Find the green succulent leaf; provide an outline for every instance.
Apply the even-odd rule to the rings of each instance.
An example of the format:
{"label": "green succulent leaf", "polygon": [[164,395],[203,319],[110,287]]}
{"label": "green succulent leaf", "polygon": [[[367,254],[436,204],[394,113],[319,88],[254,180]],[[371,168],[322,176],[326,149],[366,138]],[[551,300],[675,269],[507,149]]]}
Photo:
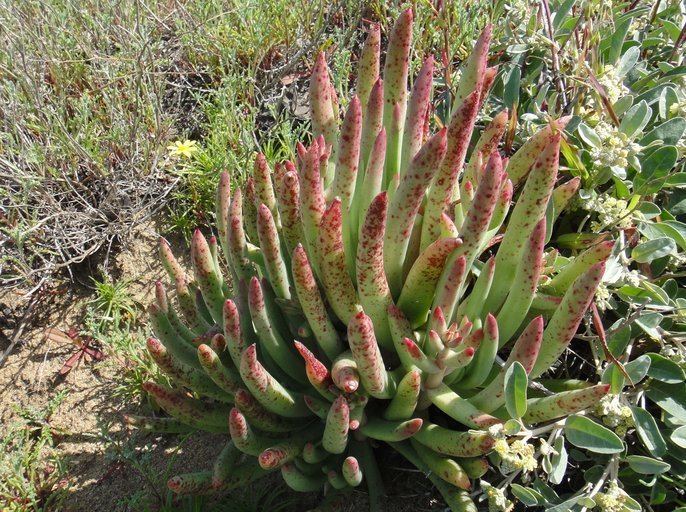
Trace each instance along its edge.
{"label": "green succulent leaf", "polygon": [[652,112],[646,101],[642,101],[629,109],[624,116],[620,125],[620,131],[626,135],[630,139],[634,139],[644,128],[650,120]]}
{"label": "green succulent leaf", "polygon": [[615,31],[609,38],[602,42],[609,45],[607,57],[609,63],[614,64],[620,59],[621,53],[625,38],[631,24],[631,17],[627,17],[617,21]]}
{"label": "green succulent leaf", "polygon": [[644,147],[655,141],[662,141],[663,144],[674,145],[678,143],[678,142],[686,131],[686,119],[681,117],[676,117],[665,122],[659,125],[645,135],[639,142],[640,145]]}
{"label": "green succulent leaf", "polygon": [[[651,358],[647,355],[643,355],[638,358],[624,365],[624,369],[630,379],[631,385],[635,385],[642,381],[648,373],[651,363]],[[601,381],[612,385],[611,392],[615,394],[620,393],[626,382],[626,378],[616,364],[612,364],[608,366],[603,374]]]}
{"label": "green succulent leaf", "polygon": [[632,252],[632,258],[639,263],[649,263],[655,260],[676,253],[676,244],[673,239],[665,237],[661,237],[641,243],[634,248]]}
{"label": "green succulent leaf", "polygon": [[680,422],[686,423],[686,385],[682,383],[680,384],[666,384],[655,380],[646,391],[646,395],[662,409],[676,418]]}
{"label": "green succulent leaf", "polygon": [[643,444],[653,456],[660,457],[665,454],[667,447],[665,442],[655,420],[651,414],[643,408],[635,407],[631,407],[633,417],[636,430]]}
{"label": "green succulent leaf", "polygon": [[528,507],[532,507],[541,504],[542,497],[540,494],[529,488],[524,487],[518,484],[514,483],[510,485],[510,489],[513,495],[519,499],[524,505]]}
{"label": "green succulent leaf", "polygon": [[671,87],[666,87],[662,92],[659,99],[658,104],[660,117],[666,120],[669,116],[672,105],[678,102],[678,97],[675,89]]}
{"label": "green succulent leaf", "polygon": [[579,135],[584,142],[589,145],[595,148],[599,148],[602,147],[602,142],[600,138],[594,130],[582,122],[578,127],[578,131]]}
{"label": "green succulent leaf", "polygon": [[682,448],[686,448],[686,425],[684,425],[679,427],[672,432],[670,436],[671,441],[675,443],[678,446]]}
{"label": "green succulent leaf", "polygon": [[616,67],[616,76],[620,77],[624,77],[636,64],[639,58],[640,54],[640,47],[634,46],[625,51],[618,63]]}
{"label": "green succulent leaf", "polygon": [[647,355],[652,360],[647,374],[652,378],[668,384],[677,384],[683,382],[686,378],[684,371],[677,363],[657,353],[648,353]]}
{"label": "green succulent leaf", "polygon": [[526,371],[520,362],[516,361],[506,370],[504,383],[506,406],[508,413],[515,418],[520,418],[526,413],[527,405],[527,393],[528,379]]}
{"label": "green succulent leaf", "polygon": [[521,76],[521,68],[515,64],[506,75],[504,79],[504,89],[503,100],[506,105],[510,106],[515,105],[518,103],[520,95],[519,93]]}
{"label": "green succulent leaf", "polygon": [[641,195],[648,195],[658,192],[663,186],[667,176],[676,163],[678,156],[678,151],[676,147],[672,146],[663,146],[649,154],[647,158],[641,159],[641,172],[636,175],[634,179],[634,192]]}
{"label": "green succulent leaf", "polygon": [[586,449],[595,453],[608,454],[618,453],[624,450],[624,444],[620,438],[613,432],[607,428],[584,416],[576,415],[572,415],[567,420],[565,424],[564,430],[567,440],[575,446]]}
{"label": "green succulent leaf", "polygon": [[564,443],[564,436],[559,436],[555,441],[553,447],[555,452],[551,458],[551,468],[549,474],[549,481],[554,484],[560,484],[563,480],[566,473],[568,460],[568,455]]}
{"label": "green succulent leaf", "polygon": [[648,475],[664,473],[670,469],[670,464],[664,462],[653,458],[637,455],[628,455],[625,460],[634,471],[640,474],[646,474]]}

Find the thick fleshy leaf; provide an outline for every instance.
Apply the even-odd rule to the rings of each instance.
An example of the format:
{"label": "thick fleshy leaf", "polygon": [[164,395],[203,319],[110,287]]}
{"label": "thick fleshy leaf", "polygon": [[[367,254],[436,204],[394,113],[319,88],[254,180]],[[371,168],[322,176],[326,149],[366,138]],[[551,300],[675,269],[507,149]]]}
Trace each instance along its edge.
{"label": "thick fleshy leaf", "polygon": [[571,414],[580,412],[597,404],[601,398],[607,394],[611,387],[606,384],[598,384],[600,385],[591,386],[584,388],[565,391],[548,396],[529,400],[526,414],[522,418],[525,422],[534,423],[546,422],[555,419]]}
{"label": "thick fleshy leaf", "polygon": [[476,118],[478,107],[479,92],[475,91],[467,96],[464,101],[453,114],[447,132],[447,144],[446,153],[438,170],[433,177],[426,204],[422,229],[421,246],[422,250],[439,237],[440,231],[440,218],[454,199],[459,174],[462,169]]}
{"label": "thick fleshy leaf", "polygon": [[384,268],[384,243],[387,203],[387,192],[381,192],[370,204],[363,224],[360,230],[360,236],[357,251],[357,263],[356,267],[357,287],[360,302],[364,310],[372,319],[377,337],[380,343],[388,348],[392,347],[390,328],[388,324],[387,311],[388,306],[393,303]]}
{"label": "thick fleshy leaf", "polygon": [[388,281],[392,292],[395,296],[400,293],[402,286],[402,271],[413,226],[426,189],[445,153],[446,147],[446,129],[444,128],[430,139],[420,150],[410,165],[407,172],[403,177],[398,188],[394,193],[388,211],[384,250],[384,264]]}
{"label": "thick fleshy leaf", "polygon": [[366,109],[370,97],[371,91],[379,76],[380,66],[380,56],[381,34],[379,23],[371,23],[368,29],[368,34],[358,62],[356,93],[360,100],[362,108]]}
{"label": "thick fleshy leaf", "polygon": [[340,320],[347,324],[357,311],[356,306],[358,302],[357,295],[346,266],[346,257],[343,240],[342,207],[340,199],[335,198],[323,215],[318,234],[318,252],[320,260],[321,277],[329,303]]}
{"label": "thick fleshy leaf", "polygon": [[328,67],[326,63],[325,53],[320,52],[317,57],[310,81],[309,95],[310,99],[310,109],[314,138],[323,135],[327,145],[332,146],[332,156],[336,156],[338,131],[337,124],[337,119],[332,103],[334,91],[330,80]]}
{"label": "thick fleshy leaf", "polygon": [[426,248],[413,265],[406,279],[397,303],[407,317],[413,327],[418,327],[426,322],[433,299],[436,285],[443,271],[446,259],[461,243],[461,239],[453,238],[446,238],[437,240]]}
{"label": "thick fleshy leaf", "polygon": [[424,134],[424,120],[426,117],[430,102],[432,88],[434,64],[433,56],[429,56],[425,61],[416,79],[411,93],[407,115],[405,122],[402,143],[400,175],[403,176],[410,163],[419,150],[423,142]]}
{"label": "thick fleshy leaf", "polygon": [[384,124],[388,137],[388,149],[385,170],[385,184],[388,185],[399,172],[401,153],[401,142],[407,102],[407,85],[409,69],[409,61],[412,37],[412,30],[413,14],[412,9],[406,9],[397,19],[390,36],[384,67]]}
{"label": "thick fleshy leaf", "polygon": [[523,366],[517,360],[506,370],[504,378],[505,404],[508,412],[512,418],[519,418],[523,417],[527,409],[527,391],[528,381],[527,374]]}
{"label": "thick fleshy leaf", "polygon": [[303,247],[299,244],[294,251],[292,259],[292,273],[297,295],[303,311],[319,345],[329,359],[333,360],[343,349],[339,336],[330,318],[321,295],[306,253]]}
{"label": "thick fleshy leaf", "polygon": [[602,278],[605,268],[605,263],[601,262],[594,265],[586,272],[578,277],[566,292],[560,305],[549,322],[544,333],[540,352],[534,368],[531,373],[530,378],[537,378],[553,364],[566,348],[575,334],[581,320],[595,294],[596,289]]}
{"label": "thick fleshy leaf", "polygon": [[351,318],[348,327],[348,339],[353,357],[356,363],[363,386],[370,395],[379,398],[390,398],[395,391],[395,386],[386,370],[374,332],[374,328],[371,320],[364,312],[360,311]]}
{"label": "thick fleshy leaf", "polygon": [[624,450],[624,444],[620,438],[613,432],[607,428],[584,416],[573,415],[566,419],[564,430],[566,438],[573,445],[590,451],[595,453],[608,454],[618,453]]}
{"label": "thick fleshy leaf", "polygon": [[[511,215],[505,232],[496,256],[496,274],[484,310],[493,312],[499,309],[507,294],[513,281],[517,265],[520,260],[522,251],[538,222],[544,217],[557,175],[559,162],[560,132],[546,138],[546,144],[536,150],[536,159],[532,163],[532,169]],[[514,156],[507,165],[508,177],[516,184],[516,180],[509,173]]]}

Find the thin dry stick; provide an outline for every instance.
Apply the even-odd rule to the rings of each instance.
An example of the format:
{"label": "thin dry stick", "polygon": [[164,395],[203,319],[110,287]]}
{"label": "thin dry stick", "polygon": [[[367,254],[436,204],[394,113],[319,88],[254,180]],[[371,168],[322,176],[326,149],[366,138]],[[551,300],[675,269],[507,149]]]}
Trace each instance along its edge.
{"label": "thin dry stick", "polygon": [[[17,344],[21,341],[23,332],[28,324],[30,315],[35,305],[38,301],[37,294],[39,287],[34,289],[29,298],[29,303],[25,310],[19,323],[15,328],[8,339],[9,345],[0,356],[0,368],[2,366]],[[41,281],[41,286],[48,277],[44,277]],[[0,335],[4,336],[0,331]]]}
{"label": "thin dry stick", "polygon": [[566,105],[567,101],[564,82],[560,72],[560,68],[558,50],[556,44],[551,12],[548,0],[541,0],[543,14],[546,22],[546,26],[551,44],[552,64],[554,79],[557,89],[560,94],[562,100],[562,104]]}

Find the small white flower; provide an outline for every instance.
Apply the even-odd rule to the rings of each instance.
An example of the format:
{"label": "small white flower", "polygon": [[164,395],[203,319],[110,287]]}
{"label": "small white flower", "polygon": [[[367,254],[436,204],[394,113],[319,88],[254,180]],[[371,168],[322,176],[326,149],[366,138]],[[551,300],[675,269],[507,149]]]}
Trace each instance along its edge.
{"label": "small white flower", "polygon": [[627,284],[637,287],[640,286],[641,281],[643,277],[637,270],[628,270],[625,266],[624,268],[625,272],[623,273],[622,277]]}
{"label": "small white flower", "polygon": [[594,497],[597,509],[601,512],[622,512],[627,509],[625,507],[628,495],[618,486],[617,482],[613,480],[613,481],[609,483],[604,493],[597,493]]}
{"label": "small white flower", "polygon": [[504,489],[500,489],[493,486],[487,482],[482,480],[481,482],[481,486],[485,493],[488,499],[488,512],[509,512],[514,508],[514,504],[509,500],[508,500]]}
{"label": "small white flower", "polygon": [[504,429],[504,425],[500,423],[490,426],[487,430],[489,435],[495,439],[503,439],[505,438]]}
{"label": "small white flower", "polygon": [[503,474],[508,474],[521,469],[525,472],[533,471],[538,465],[534,456],[535,452],[534,446],[522,440],[516,440],[510,444],[504,439],[498,439],[494,446],[494,451],[499,454],[502,460],[500,465],[500,469]]}
{"label": "small white flower", "polygon": [[604,121],[599,121],[594,129],[601,142],[600,147],[594,147],[590,150],[591,158],[599,168],[612,168],[615,175],[619,174],[626,170],[629,164],[629,158],[637,154],[642,150],[641,146],[628,139],[626,135],[618,130],[614,125]]}
{"label": "small white flower", "polygon": [[617,69],[611,65],[607,65],[603,68],[603,72],[598,76],[598,80],[605,90],[612,104],[613,104],[622,97],[628,94],[629,90],[623,83],[623,79],[617,76]]}
{"label": "small white flower", "polygon": [[558,454],[558,453],[554,448],[553,446],[548,443],[545,439],[540,439],[540,451],[543,456],[545,456],[553,454]]}
{"label": "small white flower", "polygon": [[624,228],[629,228],[632,224],[632,217],[626,200],[618,199],[611,194],[601,193],[590,198],[581,205],[587,211],[597,214],[597,219],[591,223],[591,229],[596,232],[600,232],[609,227]]}
{"label": "small white flower", "polygon": [[633,418],[631,410],[622,400],[621,395],[609,394],[601,398],[594,412],[602,421],[608,427],[613,428],[618,435],[623,436],[625,435],[629,427],[633,426]]}
{"label": "small white flower", "polygon": [[604,311],[608,309],[612,309],[612,306],[610,302],[611,293],[608,287],[605,283],[601,282],[598,286],[596,290],[595,297],[595,303],[599,310]]}

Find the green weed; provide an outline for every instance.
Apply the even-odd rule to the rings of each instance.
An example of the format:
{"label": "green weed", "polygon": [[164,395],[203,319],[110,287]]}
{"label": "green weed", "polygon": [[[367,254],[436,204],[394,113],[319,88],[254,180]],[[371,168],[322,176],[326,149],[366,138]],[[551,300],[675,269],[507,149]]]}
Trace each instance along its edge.
{"label": "green weed", "polygon": [[31,407],[15,410],[20,419],[10,425],[0,441],[0,509],[9,512],[41,512],[51,510],[58,510],[67,493],[66,470],[63,462],[54,452],[56,433],[50,424],[50,419],[65,397],[67,392],[60,392],[53,397],[44,408],[38,409]]}

